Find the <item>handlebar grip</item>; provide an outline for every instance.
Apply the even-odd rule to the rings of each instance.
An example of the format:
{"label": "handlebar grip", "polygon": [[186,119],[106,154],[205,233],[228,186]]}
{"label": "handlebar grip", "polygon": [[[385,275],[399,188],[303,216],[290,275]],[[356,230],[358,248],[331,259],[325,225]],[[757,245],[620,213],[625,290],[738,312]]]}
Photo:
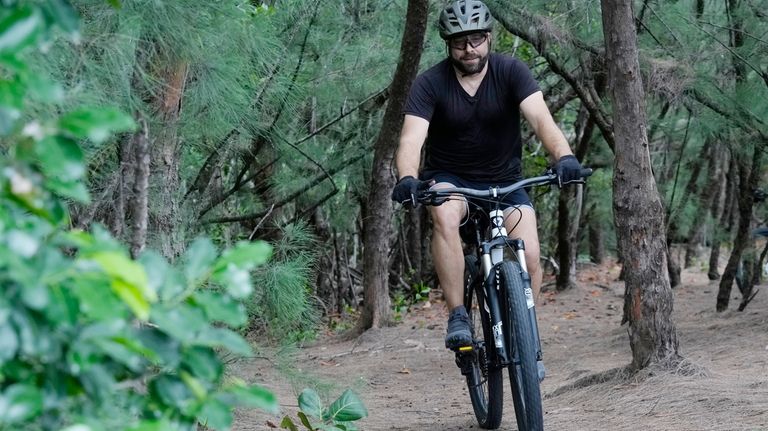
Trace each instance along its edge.
{"label": "handlebar grip", "polygon": [[593,173],[593,169],[589,168],[584,168],[582,169],[581,170],[580,175],[582,178],[586,178],[592,175]]}

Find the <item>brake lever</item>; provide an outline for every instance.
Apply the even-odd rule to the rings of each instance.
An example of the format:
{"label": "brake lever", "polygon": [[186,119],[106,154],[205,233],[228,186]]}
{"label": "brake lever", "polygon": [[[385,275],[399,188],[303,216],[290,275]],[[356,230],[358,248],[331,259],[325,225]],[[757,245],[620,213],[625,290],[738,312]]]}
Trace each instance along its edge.
{"label": "brake lever", "polygon": [[446,196],[442,197],[434,196],[436,197],[432,198],[432,202],[431,205],[434,206],[439,206],[448,201],[449,199],[450,198]]}
{"label": "brake lever", "polygon": [[419,196],[413,196],[414,200],[418,203],[430,206],[439,206],[448,201],[450,196],[438,196],[436,191],[430,190],[425,190],[420,193]]}

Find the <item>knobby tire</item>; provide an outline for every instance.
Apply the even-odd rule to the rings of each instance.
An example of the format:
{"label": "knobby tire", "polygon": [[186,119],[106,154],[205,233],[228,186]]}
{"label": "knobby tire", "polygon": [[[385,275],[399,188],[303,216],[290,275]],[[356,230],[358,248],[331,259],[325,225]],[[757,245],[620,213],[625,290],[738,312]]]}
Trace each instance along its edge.
{"label": "knobby tire", "polygon": [[[469,285],[479,271],[476,256],[469,255],[465,257],[465,305],[473,327],[473,339],[484,342],[482,349],[478,348],[472,353],[470,365],[470,373],[466,375],[467,386],[474,412],[480,427],[486,429],[497,429],[501,423],[503,407],[503,382],[502,369],[491,365],[487,351],[493,348],[494,343],[490,325],[490,317],[485,309],[485,296],[483,282],[474,283],[474,288]],[[476,342],[474,346],[480,346],[481,343]]]}
{"label": "knobby tire", "polygon": [[501,309],[507,313],[503,320],[504,324],[508,351],[513,359],[508,369],[517,423],[520,430],[535,431],[543,430],[543,423],[542,404],[536,359],[536,346],[530,320],[520,265],[513,261],[505,261],[494,268],[499,289],[506,304]]}

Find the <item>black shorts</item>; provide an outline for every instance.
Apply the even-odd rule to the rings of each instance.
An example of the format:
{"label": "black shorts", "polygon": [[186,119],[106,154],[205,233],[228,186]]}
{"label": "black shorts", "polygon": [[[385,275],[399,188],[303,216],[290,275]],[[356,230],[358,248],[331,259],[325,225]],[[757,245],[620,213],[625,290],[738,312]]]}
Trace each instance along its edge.
{"label": "black shorts", "polygon": [[[450,183],[456,187],[476,189],[477,190],[487,190],[492,187],[504,187],[512,184],[517,181],[496,183],[480,182],[467,180],[450,173],[443,171],[425,171],[420,174],[420,180],[433,180],[437,183]],[[533,210],[533,206],[527,192],[521,188],[503,197],[501,210],[512,207],[528,206]],[[475,203],[487,210],[491,209],[491,203],[470,198]]]}

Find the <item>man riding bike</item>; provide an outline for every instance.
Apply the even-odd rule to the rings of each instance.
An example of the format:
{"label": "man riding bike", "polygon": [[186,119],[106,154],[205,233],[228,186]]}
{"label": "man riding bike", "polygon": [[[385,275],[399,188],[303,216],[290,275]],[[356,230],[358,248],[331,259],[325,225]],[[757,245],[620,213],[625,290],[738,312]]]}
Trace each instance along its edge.
{"label": "man riding bike", "polygon": [[[393,190],[392,200],[402,203],[414,202],[419,189],[430,186],[434,188],[459,187],[487,189],[491,186],[505,186],[522,179],[520,117],[521,112],[556,163],[556,170],[561,185],[580,179],[581,165],[572,152],[566,139],[555,123],[544,101],[543,95],[527,66],[513,57],[491,52],[493,19],[486,5],[478,0],[458,0],[450,3],[442,12],[438,21],[440,35],[446,42],[448,57],[419,75],[413,83],[406,105],[396,161],[399,180]],[[446,347],[453,349],[472,343],[470,324],[463,302],[464,260],[459,227],[468,215],[467,202],[452,200],[438,206],[430,206],[430,212],[433,223],[432,252],[435,267],[449,311]],[[531,276],[534,299],[539,294],[542,277],[539,256],[539,244],[535,212],[527,193],[522,189],[505,198],[505,226],[511,238],[523,239],[526,249],[526,263]],[[424,169],[419,173],[422,148],[426,143]]]}

